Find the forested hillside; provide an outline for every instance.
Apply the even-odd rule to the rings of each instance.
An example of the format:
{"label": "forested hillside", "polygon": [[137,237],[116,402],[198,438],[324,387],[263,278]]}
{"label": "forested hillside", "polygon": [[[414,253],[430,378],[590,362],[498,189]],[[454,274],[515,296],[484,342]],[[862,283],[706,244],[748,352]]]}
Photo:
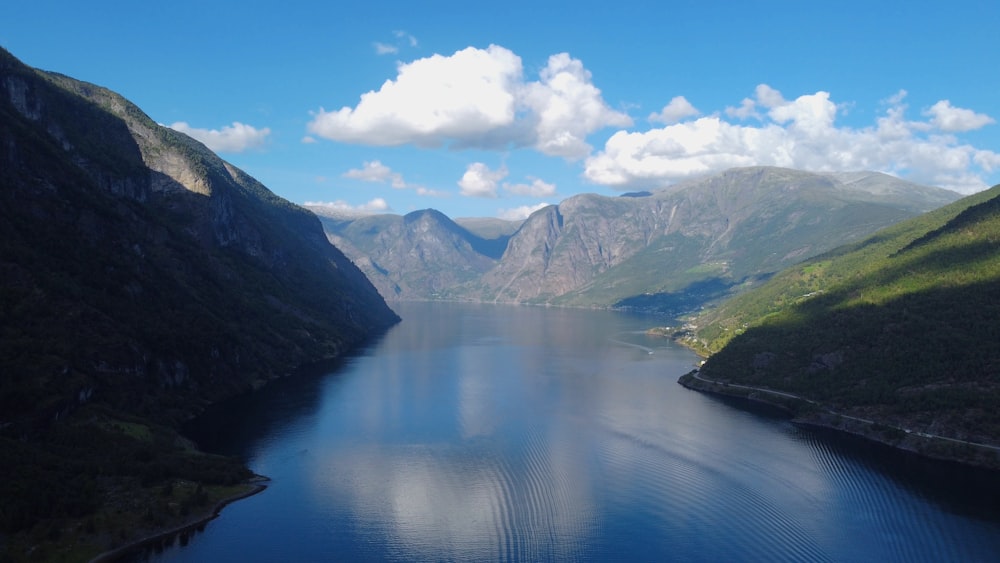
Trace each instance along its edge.
{"label": "forested hillside", "polygon": [[[706,379],[790,392],[859,418],[870,419],[895,429],[944,436],[965,441],[1000,445],[1000,310],[1000,190],[999,186],[881,231],[859,243],[843,247],[786,270],[755,291],[740,295],[695,319],[680,338],[693,347],[711,355],[700,371]],[[904,436],[887,431],[886,439],[902,440]],[[960,448],[955,441],[944,448]]]}

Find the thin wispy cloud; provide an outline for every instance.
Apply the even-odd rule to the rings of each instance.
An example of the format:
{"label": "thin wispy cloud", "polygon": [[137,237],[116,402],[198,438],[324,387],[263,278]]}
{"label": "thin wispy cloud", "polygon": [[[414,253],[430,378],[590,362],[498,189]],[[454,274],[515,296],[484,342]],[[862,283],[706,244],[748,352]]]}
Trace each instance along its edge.
{"label": "thin wispy cloud", "polygon": [[392,210],[384,198],[374,198],[368,202],[360,205],[352,205],[343,200],[329,201],[307,201],[303,204],[308,207],[316,207],[333,214],[365,215],[388,212]]}
{"label": "thin wispy cloud", "polygon": [[411,34],[405,31],[401,30],[397,30],[392,33],[400,41],[411,47],[416,47],[418,44],[418,40]]}
{"label": "thin wispy cloud", "polygon": [[553,197],[556,193],[556,186],[537,178],[530,178],[530,183],[518,183],[514,184],[504,183],[503,187],[506,192],[517,195],[542,198],[547,197]]}
{"label": "thin wispy cloud", "polygon": [[359,180],[367,182],[382,183],[386,183],[397,189],[404,189],[408,187],[401,174],[395,172],[390,168],[377,160],[364,162],[362,168],[349,170],[342,175],[346,178]]}
{"label": "thin wispy cloud", "polygon": [[403,30],[397,30],[392,32],[396,42],[391,43],[377,41],[372,43],[377,55],[383,55],[398,54],[404,48],[412,48],[417,46],[418,42],[415,36]]}

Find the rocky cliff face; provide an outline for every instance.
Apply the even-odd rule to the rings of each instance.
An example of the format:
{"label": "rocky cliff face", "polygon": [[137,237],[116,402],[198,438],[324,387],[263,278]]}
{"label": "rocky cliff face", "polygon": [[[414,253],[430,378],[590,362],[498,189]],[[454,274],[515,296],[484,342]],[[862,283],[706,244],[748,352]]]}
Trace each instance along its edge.
{"label": "rocky cliff face", "polygon": [[183,134],[158,126],[129,101],[104,88],[27,67],[4,51],[0,51],[0,328],[0,427],[27,420],[46,421],[65,414],[81,403],[93,401],[164,420],[176,420],[196,411],[206,401],[219,399],[285,373],[304,362],[335,356],[398,320],[362,273],[326,240],[316,216],[272,194],[264,186]]}
{"label": "rocky cliff face", "polygon": [[918,186],[876,173],[846,175],[847,183],[835,176],[766,167],[733,170],[641,197],[609,198],[593,195],[577,196],[532,215],[511,240],[499,264],[470,289],[470,294],[487,301],[534,302],[575,305],[627,305],[635,296],[672,295],[714,280],[725,286],[762,276],[917,213],[938,207],[959,197],[956,193]]}

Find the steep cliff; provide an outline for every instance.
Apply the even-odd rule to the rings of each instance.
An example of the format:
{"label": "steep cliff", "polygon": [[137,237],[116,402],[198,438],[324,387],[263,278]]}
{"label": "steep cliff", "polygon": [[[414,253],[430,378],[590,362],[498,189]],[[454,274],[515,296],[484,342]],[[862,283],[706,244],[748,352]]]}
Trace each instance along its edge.
{"label": "steep cliff", "polygon": [[[149,483],[181,474],[200,479],[210,472],[180,470],[194,463],[169,430],[210,402],[252,389],[305,363],[340,355],[398,320],[363,274],[327,241],[315,215],[282,199],[187,136],[157,125],[130,102],[105,88],[27,67],[0,49],[0,458],[1,530],[27,526],[48,514],[86,513],[101,503],[101,478],[138,478]],[[226,478],[239,474],[229,465]]]}
{"label": "steep cliff", "polygon": [[325,238],[316,217],[269,192],[265,187],[184,135],[156,125],[136,107],[113,92],[60,75],[34,71],[4,52],[0,57],[2,177],[3,251],[3,286],[4,370],[25,382],[17,389],[47,403],[40,413],[31,402],[4,403],[4,421],[31,413],[48,418],[87,397],[153,412],[182,395],[193,401],[218,398],[286,372],[302,362],[339,354],[396,319],[363,275]]}

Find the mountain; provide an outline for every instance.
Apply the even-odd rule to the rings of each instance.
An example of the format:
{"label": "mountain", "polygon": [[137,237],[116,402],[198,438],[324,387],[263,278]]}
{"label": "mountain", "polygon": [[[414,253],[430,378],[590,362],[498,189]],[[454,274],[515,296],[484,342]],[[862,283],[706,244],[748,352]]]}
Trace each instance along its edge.
{"label": "mountain", "polygon": [[[499,265],[485,277],[476,292],[483,300],[549,303],[559,305],[656,305],[658,296],[667,300],[690,289],[716,284],[723,288],[765,276],[788,265],[912,215],[955,200],[957,193],[907,184],[887,176],[868,174],[868,186],[856,181],[849,185],[827,175],[769,167],[734,169],[642,197],[610,198],[592,195],[577,196],[532,215],[515,235]],[[885,184],[906,187],[895,191],[870,189]]]}
{"label": "mountain", "polygon": [[[681,336],[689,344],[710,356],[700,370],[700,377],[724,384],[708,386],[715,392],[744,394],[737,385],[774,390],[803,397],[791,405],[801,418],[827,426],[844,427],[883,442],[935,456],[1000,467],[1000,322],[1000,185],[924,215],[891,226],[858,243],[841,247],[780,272],[765,284],[698,316]],[[685,382],[698,387],[705,383],[688,376]]]}
{"label": "mountain", "polygon": [[[347,253],[386,299],[418,300],[438,298],[449,289],[478,278],[494,266],[501,255],[509,236],[500,234],[491,240],[475,234],[434,209],[415,211],[404,216],[392,215],[372,215],[354,219],[346,219],[327,215],[323,207],[310,207],[320,217],[329,240]],[[503,233],[510,226],[485,222],[472,223],[490,234]]]}
{"label": "mountain", "polygon": [[[373,279],[388,278],[399,287],[375,281],[385,296],[412,299],[446,298],[491,302],[643,308],[679,314],[755,283],[791,264],[862,237],[888,225],[956,200],[960,195],[943,189],[915,185],[880,173],[823,174],[769,167],[738,168],[657,191],[612,198],[593,194],[579,195],[535,212],[507,237],[506,231],[491,231],[494,252],[483,250],[484,239],[448,224],[439,231],[410,231],[423,223],[371,218],[325,225],[328,233]],[[441,240],[446,232],[457,242],[439,245],[440,255],[429,244],[402,259],[403,248],[432,233]],[[399,283],[399,279],[430,279],[436,283]],[[442,276],[443,268],[453,268],[462,275]]]}
{"label": "mountain", "polygon": [[156,124],[133,104],[108,89],[29,67],[0,49],[0,459],[0,532],[27,529],[46,518],[91,514],[102,506],[110,489],[137,491],[130,483],[160,484],[179,477],[207,482],[229,482],[247,472],[238,463],[197,455],[176,435],[176,426],[212,402],[252,389],[303,364],[340,355],[399,321],[363,274],[327,240],[315,215],[278,197],[191,138]]}

